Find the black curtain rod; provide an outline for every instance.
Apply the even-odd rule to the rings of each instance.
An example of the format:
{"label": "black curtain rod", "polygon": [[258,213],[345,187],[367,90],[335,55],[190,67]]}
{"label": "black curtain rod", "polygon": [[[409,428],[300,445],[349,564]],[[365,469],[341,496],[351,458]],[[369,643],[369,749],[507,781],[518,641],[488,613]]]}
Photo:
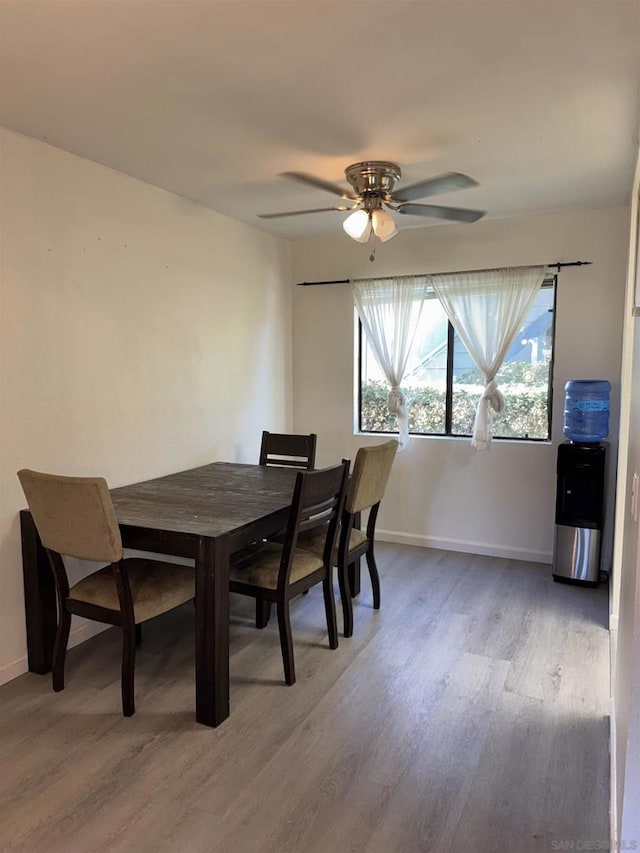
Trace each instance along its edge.
{"label": "black curtain rod", "polygon": [[[554,269],[559,273],[563,267],[578,267],[586,265],[591,265],[592,261],[577,261],[573,262],[557,262],[545,265],[549,269]],[[306,286],[337,285],[349,284],[352,281],[349,279],[344,279],[340,280],[317,281],[309,282],[299,282],[296,286]],[[386,276],[379,279],[382,280],[389,280],[398,276]],[[449,273],[430,273],[421,275],[447,274]],[[473,270],[472,271],[482,272],[490,270]]]}

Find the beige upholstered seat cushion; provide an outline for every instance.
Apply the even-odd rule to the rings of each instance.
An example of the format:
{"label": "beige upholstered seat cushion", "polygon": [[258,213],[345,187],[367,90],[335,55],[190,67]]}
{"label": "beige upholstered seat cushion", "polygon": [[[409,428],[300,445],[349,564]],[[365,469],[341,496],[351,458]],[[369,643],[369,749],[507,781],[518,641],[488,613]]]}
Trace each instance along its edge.
{"label": "beige upholstered seat cushion", "polygon": [[[282,554],[282,547],[274,543],[265,543],[262,547],[247,554],[239,554],[232,561],[230,572],[231,580],[268,589],[276,589]],[[294,583],[323,567],[322,557],[308,551],[298,548],[294,553],[290,577],[290,583]]]}
{"label": "beige upholstered seat cushion", "polygon": [[[173,564],[139,558],[130,558],[123,561],[123,569],[127,571],[132,595],[136,623],[146,621],[194,598],[195,594],[195,573],[193,567]],[[118,611],[120,607],[115,577],[110,567],[105,567],[84,578],[70,589],[69,598]]]}
{"label": "beige upholstered seat cushion", "polygon": [[[323,555],[326,538],[326,530],[312,530],[308,534],[302,533],[299,537],[299,543],[303,548],[312,552],[318,555]],[[350,532],[349,543],[349,551],[367,542],[367,537],[360,529],[352,528]],[[338,547],[334,548],[333,556],[334,566],[337,562],[338,554]]]}
{"label": "beige upholstered seat cushion", "polygon": [[349,541],[349,545],[348,547],[350,551],[363,544],[367,542],[367,537],[360,529],[352,528],[350,532]]}

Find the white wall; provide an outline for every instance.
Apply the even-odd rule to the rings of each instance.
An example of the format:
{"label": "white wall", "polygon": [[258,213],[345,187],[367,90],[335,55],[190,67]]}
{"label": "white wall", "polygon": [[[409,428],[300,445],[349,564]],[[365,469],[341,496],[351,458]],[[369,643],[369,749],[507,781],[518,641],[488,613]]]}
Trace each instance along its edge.
{"label": "white wall", "polygon": [[633,317],[636,264],[640,264],[637,253],[638,215],[638,197],[640,190],[640,155],[633,187],[628,245],[629,255],[622,378],[623,399],[620,434],[621,446],[616,519],[616,545],[614,555],[614,592],[612,606],[612,649],[613,653],[612,682],[612,825],[614,840],[635,841],[640,847],[640,539],[638,518],[632,515],[631,491],[634,472],[640,475],[640,316]]}
{"label": "white wall", "polygon": [[262,428],[283,429],[291,427],[291,245],[149,185],[28,138],[2,130],[1,138],[2,259],[0,532],[0,681],[25,669],[25,638],[18,512],[25,504],[15,473],[23,465],[51,472],[104,475],[113,487],[216,460],[256,461]]}
{"label": "white wall", "polygon": [[[553,548],[556,444],[562,440],[563,384],[571,378],[608,378],[612,381],[611,460],[615,464],[619,401],[622,328],[628,229],[628,208],[557,213],[506,220],[486,220],[470,226],[446,225],[405,231],[378,249],[375,264],[368,261],[369,250],[342,235],[294,242],[294,277],[296,281],[340,279],[362,276],[419,273],[591,259],[593,266],[563,269],[558,280],[553,419],[553,444],[495,442],[488,452],[474,451],[466,439],[413,438],[407,450],[398,456],[377,526],[382,537],[397,541],[550,562]],[[381,438],[354,436],[354,329],[351,297],[347,286],[297,287],[294,294],[293,381],[295,430],[319,433],[319,462],[328,462],[344,455],[353,457],[358,447]],[[610,565],[613,501],[609,500],[603,566]],[[616,472],[611,464],[611,484]]]}

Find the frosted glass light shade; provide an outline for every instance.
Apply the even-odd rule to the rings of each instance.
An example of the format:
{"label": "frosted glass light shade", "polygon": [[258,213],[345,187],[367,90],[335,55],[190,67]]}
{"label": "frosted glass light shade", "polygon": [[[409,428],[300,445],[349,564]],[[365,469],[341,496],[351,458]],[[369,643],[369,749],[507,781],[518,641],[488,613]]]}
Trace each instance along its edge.
{"label": "frosted glass light shade", "polygon": [[372,214],[372,224],[375,235],[383,242],[387,241],[397,234],[398,229],[392,217],[385,211],[381,209],[375,209]]}
{"label": "frosted glass light shade", "polygon": [[371,221],[368,213],[365,210],[361,209],[350,214],[343,222],[343,230],[353,239],[362,243],[367,242],[371,233]]}

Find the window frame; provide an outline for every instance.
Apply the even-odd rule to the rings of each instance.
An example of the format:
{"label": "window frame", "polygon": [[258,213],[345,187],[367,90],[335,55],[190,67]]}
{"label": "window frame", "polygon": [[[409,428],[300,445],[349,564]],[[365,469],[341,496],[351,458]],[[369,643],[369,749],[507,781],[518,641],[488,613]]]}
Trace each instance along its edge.
{"label": "window frame", "polygon": [[[549,309],[552,314],[552,348],[549,366],[549,378],[547,394],[547,437],[505,436],[495,437],[496,441],[550,443],[552,439],[552,408],[554,393],[555,354],[556,348],[557,284],[557,273],[546,275],[540,289],[553,289],[553,307]],[[409,432],[410,436],[448,438],[469,438],[472,434],[452,432],[453,408],[453,371],[455,331],[451,322],[447,319],[447,350],[445,404],[445,432]],[[397,431],[363,429],[362,418],[362,361],[364,338],[361,320],[357,317],[358,335],[357,372],[358,406],[357,419],[358,433],[366,435],[396,435]]]}

